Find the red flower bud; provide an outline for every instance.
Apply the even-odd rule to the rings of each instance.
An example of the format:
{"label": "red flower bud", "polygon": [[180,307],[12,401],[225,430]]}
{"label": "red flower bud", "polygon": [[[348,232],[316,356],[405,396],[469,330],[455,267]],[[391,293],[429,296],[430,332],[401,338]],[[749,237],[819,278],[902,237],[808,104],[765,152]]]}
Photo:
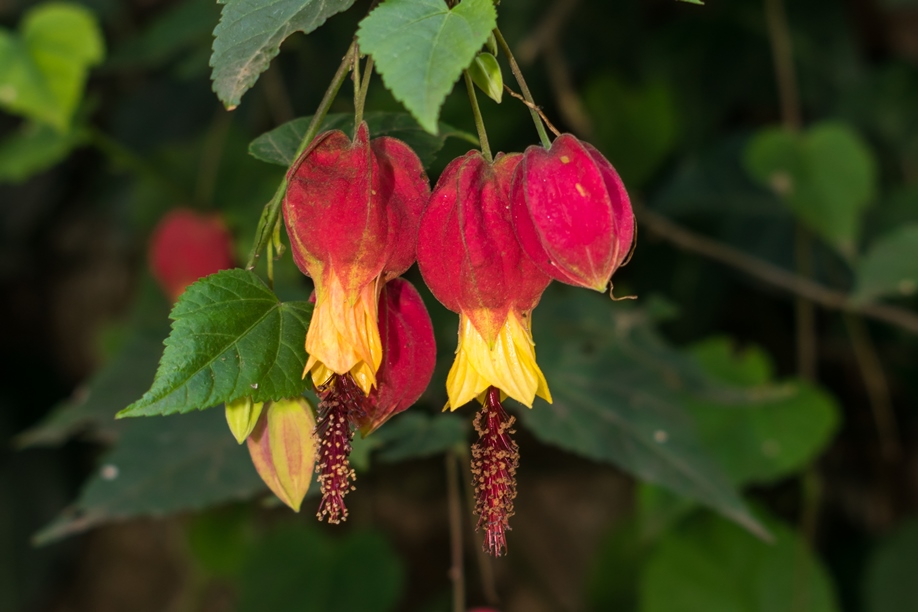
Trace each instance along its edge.
{"label": "red flower bud", "polygon": [[235,266],[234,261],[231,236],[219,215],[198,213],[187,208],[176,208],[167,213],[153,231],[149,245],[148,256],[153,276],[166,294],[174,301],[183,293],[186,287],[200,278]]}
{"label": "red flower bud", "polygon": [[448,165],[437,184],[421,221],[418,242],[418,263],[425,281],[433,293],[447,308],[460,313],[460,338],[457,356],[447,382],[449,405],[453,409],[480,395],[491,385],[528,406],[537,394],[550,399],[545,379],[536,364],[529,326],[529,314],[550,281],[524,254],[513,233],[509,215],[509,190],[512,174],[520,159],[520,154],[499,155],[492,165],[479,152],[473,151]]}
{"label": "red flower bud", "polygon": [[323,385],[334,375],[350,374],[367,395],[376,383],[376,373],[383,357],[377,322],[377,300],[381,284],[406,270],[414,262],[419,218],[429,195],[429,186],[421,162],[407,145],[395,139],[385,137],[370,141],[367,125],[358,126],[353,142],[340,130],[319,135],[290,169],[283,210],[294,259],[302,271],[314,279],[316,288],[316,306],[306,339],[307,367],[316,385]]}
{"label": "red flower bud", "polygon": [[392,416],[406,409],[416,402],[427,388],[434,371],[436,359],[436,349],[433,328],[429,315],[421,297],[411,283],[398,277],[386,284],[382,291],[379,302],[379,327],[383,350],[383,359],[377,374],[377,386],[369,396],[369,412],[356,423],[364,436],[370,434]]}
{"label": "red flower bud", "polygon": [[594,147],[569,134],[563,134],[557,138],[547,150],[540,146],[531,146],[526,150],[514,176],[511,194],[511,211],[515,233],[526,254],[551,278],[570,284],[604,291],[612,275],[628,256],[634,237],[634,217],[627,192],[615,169]]}

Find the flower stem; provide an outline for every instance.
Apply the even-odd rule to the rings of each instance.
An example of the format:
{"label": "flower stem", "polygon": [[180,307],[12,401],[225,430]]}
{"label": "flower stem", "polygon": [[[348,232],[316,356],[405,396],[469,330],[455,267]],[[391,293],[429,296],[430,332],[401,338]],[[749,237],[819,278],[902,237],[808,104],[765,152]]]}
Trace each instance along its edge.
{"label": "flower stem", "polygon": [[[350,69],[356,49],[356,41],[352,42],[319,105],[293,158],[294,165],[318,133],[319,129]],[[275,226],[278,221],[281,205],[283,201],[287,186],[287,180],[286,175],[279,185],[272,199],[265,205],[257,228],[253,247],[245,267],[249,270],[254,269],[256,260],[270,239]]]}
{"label": "flower stem", "polygon": [[355,130],[363,120],[366,99],[372,74],[374,67],[374,62],[372,57],[368,57],[365,67],[362,81],[360,85],[357,97],[355,99]]}
{"label": "flower stem", "polygon": [[536,109],[537,107],[520,69],[516,61],[508,44],[502,35],[499,29],[495,28],[493,31],[496,41],[507,58],[512,72],[519,86],[524,98],[530,105],[529,110],[543,146],[548,149],[551,145],[551,142],[546,131],[543,123]]}
{"label": "flower stem", "polygon": [[463,74],[468,93],[478,135],[482,154],[490,164],[493,160],[486,131],[472,80],[467,71],[463,71]]}

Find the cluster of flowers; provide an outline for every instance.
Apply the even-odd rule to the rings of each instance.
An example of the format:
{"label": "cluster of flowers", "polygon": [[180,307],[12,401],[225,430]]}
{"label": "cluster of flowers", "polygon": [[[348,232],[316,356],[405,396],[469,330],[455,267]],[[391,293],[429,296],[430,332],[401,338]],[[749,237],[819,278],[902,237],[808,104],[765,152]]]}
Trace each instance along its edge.
{"label": "cluster of flowers", "polygon": [[525,153],[501,154],[491,162],[476,150],[450,162],[432,192],[421,162],[407,144],[389,137],[372,139],[364,122],[351,140],[339,130],[320,134],[290,169],[283,212],[295,262],[315,283],[315,308],[305,342],[308,359],[304,376],[310,375],[320,398],[315,417],[304,399],[273,403],[266,410],[245,400],[227,406],[227,420],[240,442],[247,438],[253,461],[268,485],[285,503],[298,510],[314,467],[323,494],[318,516],[335,523],[348,517],[344,496],[353,489],[354,473],[347,461],[355,428],[366,435],[415,402],[426,389],[435,367],[435,345],[431,321],[417,289],[400,277],[416,260],[423,278],[435,298],[460,315],[458,347],[447,381],[448,409],[453,410],[477,398],[482,407],[474,422],[479,438],[471,452],[480,528],[486,530],[485,548],[497,556],[505,550],[509,518],[513,513],[518,449],[511,436],[514,421],[500,403],[508,396],[531,408],[536,395],[552,402],[547,382],[536,362],[530,316],[551,279],[604,292],[613,273],[629,255],[634,235],[634,219],[626,191],[615,169],[596,149],[568,134],[559,136],[548,149],[533,145]]}

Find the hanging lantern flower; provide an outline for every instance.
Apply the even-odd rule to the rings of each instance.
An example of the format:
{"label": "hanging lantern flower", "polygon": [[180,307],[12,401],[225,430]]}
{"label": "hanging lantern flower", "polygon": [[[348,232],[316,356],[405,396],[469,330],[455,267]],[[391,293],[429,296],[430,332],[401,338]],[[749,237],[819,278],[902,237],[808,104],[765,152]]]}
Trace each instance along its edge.
{"label": "hanging lantern flower", "polygon": [[417,259],[423,278],[433,293],[446,307],[460,314],[458,348],[447,381],[448,408],[454,410],[476,397],[483,405],[475,424],[481,438],[472,451],[480,522],[487,532],[486,547],[494,554],[501,554],[506,546],[505,533],[515,494],[516,445],[510,438],[514,418],[508,416],[501,405],[502,395],[512,397],[530,408],[536,396],[552,401],[545,377],[537,365],[530,327],[530,315],[550,281],[525,255],[513,233],[509,213],[509,192],[512,175],[521,158],[520,154],[500,155],[491,163],[475,150],[447,165],[436,186],[420,224]]}
{"label": "hanging lantern flower", "polygon": [[515,233],[524,251],[543,272],[552,278],[568,284],[605,291],[615,270],[622,265],[630,252],[635,234],[635,221],[627,191],[613,166],[592,146],[569,134],[561,134],[547,150],[541,146],[531,146],[526,150],[514,176],[511,194],[511,212]]}

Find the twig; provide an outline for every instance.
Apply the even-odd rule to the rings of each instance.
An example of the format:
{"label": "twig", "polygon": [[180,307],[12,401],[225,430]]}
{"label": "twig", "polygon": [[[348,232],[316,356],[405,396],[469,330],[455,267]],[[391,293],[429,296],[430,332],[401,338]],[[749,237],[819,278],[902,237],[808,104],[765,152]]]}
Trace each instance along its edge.
{"label": "twig", "polygon": [[530,33],[518,46],[518,53],[519,61],[525,64],[532,63],[546,46],[553,40],[557,40],[558,34],[567,22],[574,9],[579,4],[579,0],[556,0],[536,27]]}
{"label": "twig", "polygon": [[556,136],[560,136],[561,132],[550,122],[540,107],[528,101],[521,95],[511,89],[508,85],[504,84],[504,89],[513,97],[520,101],[532,111],[536,112],[549,128]]}
{"label": "twig", "polygon": [[587,139],[591,138],[593,131],[592,121],[584,106],[571,81],[570,72],[557,38],[552,38],[546,44],[544,53],[549,83],[556,99],[559,113],[572,130],[580,136]]}
{"label": "twig", "polygon": [[[815,381],[817,377],[817,364],[818,360],[817,347],[815,306],[807,297],[798,296],[795,303],[797,366],[799,376],[805,380]],[[813,274],[812,239],[809,231],[798,223],[795,229],[795,259],[798,275],[805,279],[811,279]]]}
{"label": "twig", "polygon": [[445,457],[447,477],[451,555],[451,565],[449,574],[453,587],[453,612],[465,612],[466,608],[465,597],[465,586],[463,548],[461,485],[458,473],[458,457],[454,451],[448,451]]}
{"label": "twig", "polygon": [[883,458],[889,463],[893,463],[901,457],[901,449],[898,439],[898,429],[891,403],[889,388],[882,365],[867,328],[862,318],[849,314],[844,318],[868,396],[877,429]]}
{"label": "twig", "polygon": [[742,251],[681,227],[660,214],[642,208],[638,213],[640,224],[652,233],[684,250],[694,252],[741,271],[759,280],[783,290],[792,295],[803,297],[826,309],[857,314],[888,323],[918,335],[918,314],[905,309],[883,304],[856,302],[843,292],[828,288],[814,281],[802,277]]}
{"label": "twig", "polygon": [[795,69],[793,61],[793,48],[783,0],[765,0],[765,10],[768,33],[775,67],[777,87],[780,99],[782,120],[788,128],[796,131],[802,128],[802,115]]}

